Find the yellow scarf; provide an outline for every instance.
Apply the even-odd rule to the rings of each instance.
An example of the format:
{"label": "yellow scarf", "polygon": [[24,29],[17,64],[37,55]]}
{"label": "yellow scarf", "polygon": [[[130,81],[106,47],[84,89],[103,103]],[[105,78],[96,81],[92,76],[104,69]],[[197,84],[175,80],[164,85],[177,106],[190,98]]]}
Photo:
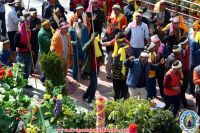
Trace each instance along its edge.
{"label": "yellow scarf", "polygon": [[114,13],[113,11],[111,14],[111,18],[112,18],[116,20],[117,20],[118,24],[118,25],[119,30],[121,25],[121,20],[122,20],[124,15],[121,13],[120,12],[118,18]]}
{"label": "yellow scarf", "polygon": [[195,41],[198,43],[200,43],[200,31],[198,31],[195,36]]}
{"label": "yellow scarf", "polygon": [[55,32],[55,31],[51,26],[51,30],[52,36]]}
{"label": "yellow scarf", "polygon": [[94,45],[95,53],[96,57],[98,57],[102,56],[102,53],[99,46],[100,38],[99,34],[96,38],[95,36]]}
{"label": "yellow scarf", "polygon": [[114,47],[114,51],[112,55],[112,57],[114,57],[118,54],[120,54],[120,61],[122,61],[122,68],[121,72],[124,76],[126,73],[126,66],[125,68],[124,63],[126,59],[126,54],[125,49],[129,47],[128,45],[125,46],[119,49],[118,46],[117,41],[115,41]]}

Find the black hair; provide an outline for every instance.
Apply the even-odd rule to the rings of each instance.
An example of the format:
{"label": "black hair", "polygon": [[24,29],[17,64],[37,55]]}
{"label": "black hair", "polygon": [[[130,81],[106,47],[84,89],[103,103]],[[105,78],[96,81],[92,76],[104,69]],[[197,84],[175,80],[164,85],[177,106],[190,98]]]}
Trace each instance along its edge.
{"label": "black hair", "polygon": [[30,11],[37,11],[36,8],[31,7],[29,10]]}
{"label": "black hair", "polygon": [[188,37],[184,36],[182,36],[179,42],[180,43],[185,41]]}
{"label": "black hair", "polygon": [[172,65],[174,66],[178,66],[179,62],[178,60],[175,60]]}

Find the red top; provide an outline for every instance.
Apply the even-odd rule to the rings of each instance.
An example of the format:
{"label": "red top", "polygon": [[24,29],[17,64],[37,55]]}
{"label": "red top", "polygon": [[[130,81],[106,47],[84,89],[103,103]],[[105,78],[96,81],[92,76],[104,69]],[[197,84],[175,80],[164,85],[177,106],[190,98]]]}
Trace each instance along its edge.
{"label": "red top", "polygon": [[181,76],[179,71],[175,72],[171,69],[169,69],[169,71],[165,74],[164,81],[164,91],[165,95],[170,96],[175,96],[179,94],[181,92],[172,89],[172,87],[177,87],[177,86],[181,87]]}

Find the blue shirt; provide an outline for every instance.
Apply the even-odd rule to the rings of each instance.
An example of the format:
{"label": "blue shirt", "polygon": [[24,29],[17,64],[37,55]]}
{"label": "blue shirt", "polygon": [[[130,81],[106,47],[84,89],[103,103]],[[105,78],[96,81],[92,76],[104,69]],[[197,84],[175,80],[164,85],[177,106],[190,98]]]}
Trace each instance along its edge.
{"label": "blue shirt", "polygon": [[4,4],[0,4],[0,13],[5,13],[5,9]]}
{"label": "blue shirt", "polygon": [[10,61],[9,63],[7,62],[10,57],[11,53],[11,51],[9,50],[7,51],[3,50],[0,54],[0,59],[1,63],[3,63],[5,65],[12,66],[12,64]]}

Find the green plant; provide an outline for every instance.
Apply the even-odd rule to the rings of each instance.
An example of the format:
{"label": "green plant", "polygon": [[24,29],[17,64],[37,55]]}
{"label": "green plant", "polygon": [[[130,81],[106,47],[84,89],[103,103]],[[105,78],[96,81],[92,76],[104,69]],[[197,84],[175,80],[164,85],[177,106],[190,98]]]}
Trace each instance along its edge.
{"label": "green plant", "polygon": [[60,59],[56,54],[48,52],[50,53],[46,54],[42,54],[40,61],[41,68],[45,76],[46,80],[50,80],[52,82],[53,86],[63,85],[65,84],[64,75],[63,67],[62,63]]}
{"label": "green plant", "polygon": [[31,102],[31,98],[24,94],[23,89],[26,84],[27,84],[27,80],[25,80],[24,81],[21,67],[22,68],[24,67],[23,64],[14,64],[12,68],[10,67],[1,67],[0,70],[0,132],[15,132],[15,131],[20,120],[26,121],[26,117],[23,117],[28,114],[29,111],[28,110]]}
{"label": "green plant", "polygon": [[130,99],[124,100],[123,99],[116,101],[111,101],[107,102],[106,109],[106,123],[107,127],[112,128],[126,128],[132,123],[136,123],[138,126],[138,132],[141,133],[161,133],[159,132],[166,133],[179,133],[180,129],[178,125],[177,126],[177,121],[173,118],[173,114],[169,111],[166,111],[161,109],[157,109],[153,110],[150,105],[149,101],[145,100],[141,100],[132,98],[128,98]]}

